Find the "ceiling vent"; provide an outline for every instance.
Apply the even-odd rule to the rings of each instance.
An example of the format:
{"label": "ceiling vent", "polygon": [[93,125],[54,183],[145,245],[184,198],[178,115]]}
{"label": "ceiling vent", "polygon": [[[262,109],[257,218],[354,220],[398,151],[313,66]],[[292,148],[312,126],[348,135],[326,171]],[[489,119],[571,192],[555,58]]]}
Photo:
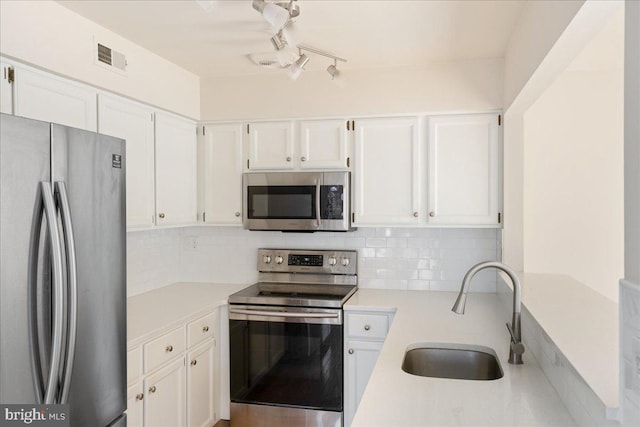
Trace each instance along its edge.
{"label": "ceiling vent", "polygon": [[125,73],[126,71],[127,62],[124,54],[120,52],[116,51],[105,45],[101,43],[96,43],[96,64],[120,73]]}

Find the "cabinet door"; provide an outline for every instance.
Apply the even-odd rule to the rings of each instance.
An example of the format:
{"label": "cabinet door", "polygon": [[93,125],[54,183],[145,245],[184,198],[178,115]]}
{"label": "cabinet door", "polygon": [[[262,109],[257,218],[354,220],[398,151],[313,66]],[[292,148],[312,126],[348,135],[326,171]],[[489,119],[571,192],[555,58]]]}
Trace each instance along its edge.
{"label": "cabinet door", "polygon": [[205,125],[203,142],[204,166],[203,186],[204,192],[204,222],[208,224],[223,224],[242,225],[242,174],[243,170],[242,143],[242,124]]}
{"label": "cabinet door", "polygon": [[385,118],[360,120],[355,122],[354,188],[353,186],[355,226],[376,225],[418,224],[419,220],[420,190],[419,168],[420,164],[419,123],[418,118]]}
{"label": "cabinet door", "polygon": [[467,115],[429,117],[429,224],[480,225],[499,225],[499,154],[500,138],[497,114],[473,114]]}
{"label": "cabinet door", "polygon": [[144,427],[144,391],[142,382],[138,382],[127,388],[127,427]]}
{"label": "cabinet door", "polygon": [[0,71],[2,74],[0,77],[0,113],[13,114],[13,86],[10,80],[10,72],[13,73],[13,69],[11,64],[0,60]]}
{"label": "cabinet door", "polygon": [[98,129],[100,133],[118,137],[126,140],[126,170],[127,182],[126,186],[127,200],[127,227],[148,227],[153,225],[155,216],[154,171],[154,111],[147,107],[122,98],[99,94],[98,99]]}
{"label": "cabinet door", "polygon": [[57,123],[64,125],[91,131],[97,131],[97,119],[96,90],[90,87],[43,72],[21,66],[15,68],[14,95],[14,113],[19,116]]}
{"label": "cabinet door", "polygon": [[189,352],[188,358],[187,379],[187,427],[209,427],[215,424],[216,416],[217,388],[215,387],[216,379],[214,375],[215,371],[215,349],[214,340],[210,340],[197,348]]}
{"label": "cabinet door", "polygon": [[347,161],[348,153],[348,139],[347,124],[346,120],[318,120],[314,121],[302,121],[300,124],[300,150],[299,163],[301,169],[348,169]]}
{"label": "cabinet door", "polygon": [[182,427],[186,425],[186,384],[185,361],[183,356],[182,358],[151,375],[146,378],[144,382],[145,397],[144,412],[144,418],[145,426],[152,427]]}
{"label": "cabinet door", "polygon": [[197,149],[196,126],[195,122],[165,113],[156,113],[155,117],[156,203],[156,225],[166,225],[195,224],[197,220]]}
{"label": "cabinet door", "polygon": [[370,377],[373,370],[383,344],[382,342],[370,342],[349,340],[346,347],[345,362],[345,402],[344,425],[349,426],[356,411]]}
{"label": "cabinet door", "polygon": [[249,157],[248,169],[254,170],[259,169],[293,169],[294,165],[293,159],[294,153],[293,128],[293,122],[290,121],[279,122],[251,123],[247,125],[249,137],[248,148]]}

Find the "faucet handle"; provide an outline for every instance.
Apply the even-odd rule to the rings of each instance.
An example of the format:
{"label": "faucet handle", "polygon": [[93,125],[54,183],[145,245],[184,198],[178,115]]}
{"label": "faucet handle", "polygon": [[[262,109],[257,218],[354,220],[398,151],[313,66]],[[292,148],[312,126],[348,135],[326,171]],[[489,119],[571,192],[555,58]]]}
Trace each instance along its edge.
{"label": "faucet handle", "polygon": [[525,352],[525,348],[523,344],[521,342],[519,343],[511,342],[510,347],[512,353],[519,355],[523,354]]}

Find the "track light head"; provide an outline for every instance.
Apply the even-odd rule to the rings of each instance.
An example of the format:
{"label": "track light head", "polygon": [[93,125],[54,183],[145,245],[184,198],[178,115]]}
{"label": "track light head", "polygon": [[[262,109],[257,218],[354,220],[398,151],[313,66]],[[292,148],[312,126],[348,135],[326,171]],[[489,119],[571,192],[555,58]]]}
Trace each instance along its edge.
{"label": "track light head", "polygon": [[297,80],[301,75],[305,65],[309,62],[310,58],[305,54],[301,54],[299,58],[291,65],[289,73],[292,80]]}
{"label": "track light head", "polygon": [[290,14],[289,10],[274,3],[267,3],[263,0],[253,0],[252,7],[263,15],[264,19],[275,29],[280,30],[286,25],[290,18]]}
{"label": "track light head", "polygon": [[326,70],[330,75],[332,79],[332,80],[339,76],[340,73],[336,66],[332,64],[333,65],[329,65]]}

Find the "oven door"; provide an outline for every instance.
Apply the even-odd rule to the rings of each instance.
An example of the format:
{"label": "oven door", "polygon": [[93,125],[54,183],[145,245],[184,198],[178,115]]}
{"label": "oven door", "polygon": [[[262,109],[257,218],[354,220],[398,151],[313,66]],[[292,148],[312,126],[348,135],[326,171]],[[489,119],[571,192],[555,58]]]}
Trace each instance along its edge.
{"label": "oven door", "polygon": [[230,359],[230,396],[233,404],[268,405],[309,410],[334,412],[340,420],[343,407],[343,339],[342,310],[284,307],[229,305]]}
{"label": "oven door", "polygon": [[312,231],[321,230],[321,203],[320,198],[323,174],[319,173],[247,173],[243,174],[243,223],[245,228],[253,230],[289,230]]}

